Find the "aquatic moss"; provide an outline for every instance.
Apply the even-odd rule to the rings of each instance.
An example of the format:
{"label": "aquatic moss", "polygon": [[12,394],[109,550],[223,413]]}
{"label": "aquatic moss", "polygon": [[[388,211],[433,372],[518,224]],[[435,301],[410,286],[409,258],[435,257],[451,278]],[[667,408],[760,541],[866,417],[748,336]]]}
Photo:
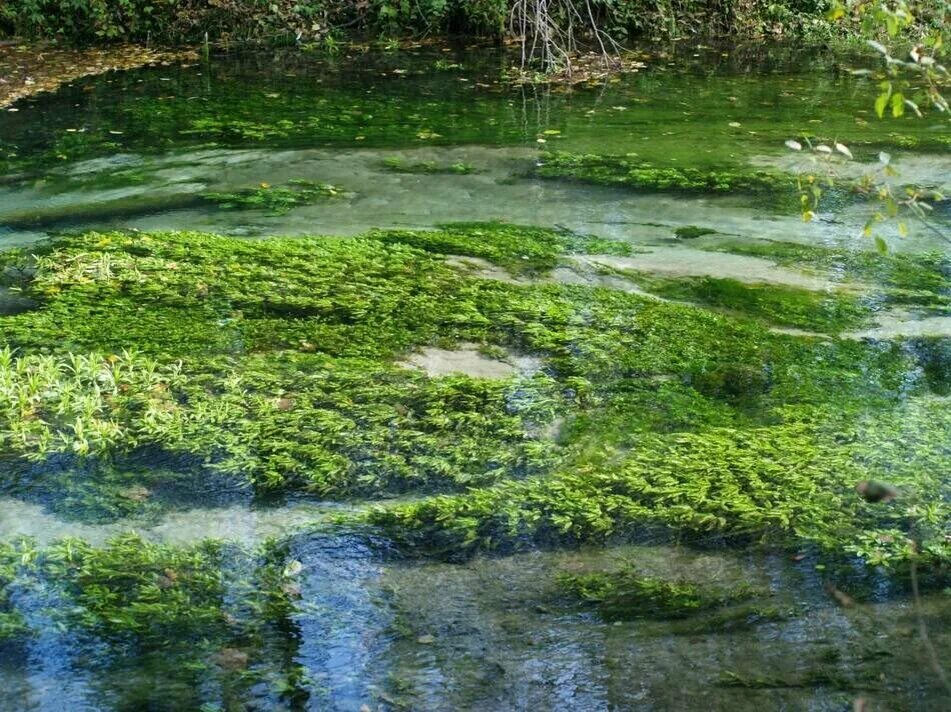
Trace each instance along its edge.
{"label": "aquatic moss", "polygon": [[795,178],[788,174],[772,171],[737,168],[700,168],[673,166],[658,166],[633,157],[604,155],[578,154],[560,152],[543,154],[534,172],[541,178],[569,179],[598,184],[623,186],[646,191],[656,191],[772,194],[779,201],[785,193],[795,196]]}
{"label": "aquatic moss", "polygon": [[640,618],[684,618],[751,598],[757,593],[752,587],[742,585],[728,591],[684,581],[671,581],[645,575],[632,566],[616,571],[579,574],[562,574],[559,579],[562,586],[574,596],[587,603],[595,605],[602,616],[609,620],[624,620]]}
{"label": "aquatic moss", "polygon": [[223,209],[259,209],[272,216],[284,215],[296,206],[313,204],[327,198],[335,197],[341,194],[341,189],[333,185],[298,179],[289,181],[285,186],[274,186],[264,183],[257,187],[233,192],[205,192],[202,197]]}
{"label": "aquatic moss", "polygon": [[310,341],[326,351],[363,355],[391,354],[409,345],[433,339],[439,326],[459,319],[440,298],[458,278],[458,273],[432,256],[397,245],[386,246],[375,240],[279,240],[258,243],[195,233],[141,234],[90,234],[61,239],[41,258],[26,291],[43,308],[5,319],[3,334],[6,343],[28,348],[121,350],[130,346],[150,354],[174,356],[279,348]]}
{"label": "aquatic moss", "polygon": [[734,279],[706,277],[671,279],[640,273],[624,272],[642,288],[665,298],[693,302],[751,316],[772,324],[790,326],[818,332],[836,333],[868,324],[872,309],[861,297],[840,291],[821,292],[780,285],[761,285],[747,284]]}
{"label": "aquatic moss", "polygon": [[15,609],[12,598],[14,584],[18,577],[21,567],[29,565],[31,558],[28,551],[24,546],[7,542],[0,542],[0,647],[6,642],[15,640],[28,633],[29,629],[20,613]]}
{"label": "aquatic moss", "polygon": [[532,429],[545,424],[568,407],[557,383],[544,375],[512,381],[495,381],[458,376],[431,379],[407,368],[307,355],[282,354],[246,359],[239,364],[240,376],[199,378],[181,392],[182,406],[154,432],[155,439],[173,451],[205,457],[215,471],[249,479],[260,489],[301,489],[327,496],[476,486],[548,471],[559,459],[559,449],[528,435]]}
{"label": "aquatic moss", "polygon": [[689,225],[677,227],[674,231],[675,236],[680,239],[694,239],[711,234],[716,234],[717,230],[710,228]]}
{"label": "aquatic moss", "polygon": [[70,622],[107,636],[130,635],[142,642],[157,642],[188,633],[194,643],[210,635],[227,635],[227,623],[222,603],[224,592],[222,545],[210,542],[191,548],[181,548],[149,543],[134,535],[127,535],[100,549],[79,540],[67,540],[51,549],[47,560],[50,572],[61,581],[66,592],[79,608],[72,612]]}
{"label": "aquatic moss", "polygon": [[398,242],[441,255],[457,255],[484,258],[515,273],[544,273],[556,266],[563,255],[578,253],[591,253],[629,256],[632,248],[624,243],[576,233],[566,230],[514,225],[502,223],[454,223],[442,226],[437,230],[392,230],[371,232],[369,236],[387,242]]}
{"label": "aquatic moss", "polygon": [[[41,479],[49,485],[62,484],[65,500],[54,507],[117,514],[142,513],[150,493],[126,494],[130,487],[148,481],[128,466],[115,468],[109,462],[142,448],[155,448],[186,458],[181,465],[192,471],[197,465],[250,482],[262,489],[293,488],[334,495],[488,483],[548,469],[558,459],[557,450],[526,436],[530,428],[546,423],[567,406],[555,381],[542,375],[513,383],[458,377],[431,379],[406,368],[306,354],[277,354],[209,365],[184,377],[180,364],[164,368],[142,357],[54,356],[13,357],[8,350],[0,352],[0,402],[7,407],[0,415],[0,444],[3,450],[44,466]],[[186,475],[156,471],[159,485]],[[47,467],[45,463],[54,455],[64,456]]]}
{"label": "aquatic moss", "polygon": [[398,157],[389,157],[382,162],[382,167],[389,172],[409,174],[427,174],[466,175],[476,172],[476,168],[469,163],[461,162],[450,164],[443,164],[435,161],[409,162]]}
{"label": "aquatic moss", "polygon": [[[845,428],[841,413],[827,413],[825,418],[791,418],[787,424],[742,429],[711,428],[695,434],[642,435],[632,452],[615,452],[612,460],[591,463],[566,457],[566,465],[556,476],[472,491],[463,495],[434,497],[417,503],[373,510],[367,517],[407,546],[456,555],[483,548],[507,548],[535,540],[599,540],[653,526],[668,527],[700,537],[715,535],[782,542],[797,539],[812,541],[831,552],[856,554],[874,564],[887,564],[915,556],[916,545],[929,561],[947,561],[950,553],[944,530],[948,515],[947,486],[940,478],[951,463],[946,434],[951,424],[943,399],[915,403],[902,411],[879,413]],[[884,507],[865,503],[853,489],[858,481],[878,478],[902,484],[907,495]]]}
{"label": "aquatic moss", "polygon": [[[15,633],[19,638],[37,633],[69,641],[70,649],[96,652],[76,663],[99,679],[109,679],[112,693],[133,707],[167,705],[172,698],[176,708],[198,709],[206,698],[241,690],[246,697],[269,698],[269,705],[288,706],[301,695],[302,669],[296,661],[297,633],[293,618],[301,592],[302,563],[291,555],[291,542],[266,542],[252,549],[210,540],[184,546],[157,544],[128,533],[97,547],[79,539],[66,539],[42,548],[25,541],[18,545],[0,544],[0,576],[7,574],[9,561],[16,560],[21,595],[12,610],[31,612]],[[111,679],[123,673],[130,656],[145,669],[152,666],[163,671],[163,685],[156,696],[152,685],[127,688]],[[216,693],[209,693],[204,684],[214,679]]]}
{"label": "aquatic moss", "polygon": [[0,449],[34,459],[44,459],[52,452],[67,453],[83,456],[105,454],[120,440],[136,441],[136,435],[124,429],[137,420],[147,421],[172,406],[168,389],[180,378],[180,365],[161,366],[158,362],[126,352],[120,355],[74,354],[64,358],[35,355],[15,357],[8,346],[0,350]]}
{"label": "aquatic moss", "polygon": [[[6,444],[6,455],[45,463],[52,453],[116,463],[149,450],[172,458],[197,479],[221,475],[262,490],[302,490],[326,496],[474,489],[457,499],[428,501],[407,525],[407,539],[452,526],[453,512],[476,508],[460,549],[504,539],[489,522],[504,503],[520,537],[560,531],[580,539],[603,536],[641,521],[732,534],[754,531],[819,536],[826,532],[792,525],[820,496],[850,491],[847,478],[868,479],[865,469],[841,467],[829,435],[815,429],[825,422],[855,423],[868,408],[886,409],[937,384],[916,369],[920,358],[902,344],[823,343],[775,334],[751,321],[608,289],[556,284],[514,284],[463,277],[442,257],[446,252],[480,253],[504,263],[528,252],[540,268],[573,249],[586,249],[588,237],[505,225],[463,225],[432,231],[376,232],[360,238],[300,238],[257,242],[193,233],[93,233],[62,238],[42,249],[23,289],[38,305],[30,311],[0,318],[3,341],[23,354],[7,357],[9,376],[43,367],[47,376],[16,375],[9,392],[35,400],[25,409],[8,402],[5,431],[27,435],[22,445]],[[433,379],[398,362],[418,346],[452,344],[471,341],[498,355],[510,350],[543,358],[544,373],[494,382],[460,376]],[[616,489],[631,500],[591,529],[562,508],[605,507],[602,497]],[[126,347],[138,350],[118,362],[128,372],[115,393],[99,372]],[[721,480],[739,492],[705,499],[676,493]],[[780,453],[788,450],[801,492],[787,499]],[[730,469],[731,458],[760,453],[741,473]],[[93,410],[77,433],[74,403]],[[72,357],[86,359],[79,379],[68,368]],[[63,384],[76,391],[61,417]],[[670,472],[677,456],[697,465]],[[532,508],[553,508],[547,523]],[[446,550],[461,546],[455,535],[445,539]],[[822,508],[821,527],[836,518]],[[557,445],[543,434],[555,425]],[[565,487],[566,498],[556,497],[550,488]],[[674,478],[661,488],[655,477]]]}
{"label": "aquatic moss", "polygon": [[685,619],[672,622],[668,629],[672,634],[689,636],[710,634],[731,633],[752,629],[764,624],[786,621],[795,616],[795,609],[753,602],[735,605],[711,611]]}

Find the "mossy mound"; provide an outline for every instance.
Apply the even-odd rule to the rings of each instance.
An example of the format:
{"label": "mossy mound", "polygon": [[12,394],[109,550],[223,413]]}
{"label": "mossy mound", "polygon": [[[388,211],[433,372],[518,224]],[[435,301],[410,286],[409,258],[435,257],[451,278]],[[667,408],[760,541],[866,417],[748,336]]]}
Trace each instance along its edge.
{"label": "mossy mound", "polygon": [[325,199],[342,195],[342,190],[335,186],[296,178],[283,186],[272,186],[264,182],[257,187],[245,189],[234,192],[209,192],[202,195],[204,199],[213,203],[222,209],[258,209],[266,211],[268,215],[277,216],[285,214],[297,206],[313,204]]}
{"label": "mossy mound", "polygon": [[686,581],[671,581],[645,575],[632,566],[615,571],[578,574],[562,574],[560,580],[565,589],[580,600],[596,606],[601,614],[608,620],[620,620],[642,618],[684,618],[752,598],[757,592],[751,587],[742,585],[729,590],[700,585]]}
{"label": "mossy mound", "polygon": [[453,175],[467,175],[478,171],[472,164],[462,162],[448,164],[432,161],[410,162],[398,157],[389,157],[382,162],[382,167],[388,172],[408,174]]}

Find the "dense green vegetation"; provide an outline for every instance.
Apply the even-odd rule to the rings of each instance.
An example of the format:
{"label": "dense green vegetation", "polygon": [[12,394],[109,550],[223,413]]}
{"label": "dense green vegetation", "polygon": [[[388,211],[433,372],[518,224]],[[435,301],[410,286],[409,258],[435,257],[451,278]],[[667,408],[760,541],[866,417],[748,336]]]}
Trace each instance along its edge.
{"label": "dense green vegetation", "polygon": [[711,193],[741,193],[768,194],[777,200],[787,199],[795,185],[795,179],[790,175],[773,171],[731,168],[721,169],[700,169],[691,167],[657,166],[632,157],[601,155],[581,155],[566,153],[550,153],[542,156],[536,171],[537,176],[548,178],[562,178],[609,185],[619,185],[646,191],[669,191]]}
{"label": "dense green vegetation", "polygon": [[[5,347],[0,363],[5,399],[1,442],[11,470],[48,462],[98,473],[66,488],[105,486],[98,496],[86,491],[97,516],[149,501],[161,481],[142,486],[136,456],[156,449],[172,459],[167,482],[214,476],[252,485],[258,492],[300,490],[328,497],[450,490],[457,493],[371,511],[369,519],[402,544],[450,555],[541,540],[598,540],[648,527],[780,542],[809,541],[832,553],[855,553],[877,564],[908,558],[911,538],[933,562],[948,558],[939,523],[946,517],[947,411],[944,401],[928,394],[946,387],[946,355],[914,345],[807,340],[772,333],[760,322],[805,315],[799,292],[729,289],[730,315],[605,289],[542,283],[519,284],[465,277],[444,255],[473,255],[526,275],[542,276],[573,252],[626,252],[627,246],[565,232],[475,223],[430,231],[378,231],[359,238],[276,239],[254,242],[197,233],[91,233],[60,238],[31,257],[7,255],[7,278],[38,306],[0,319]],[[479,343],[495,359],[523,352],[543,358],[543,371],[500,380],[453,376],[433,378],[399,364],[401,357],[424,345],[451,346],[462,341]],[[903,496],[889,505],[866,504],[853,488],[862,480],[884,480],[902,486]],[[905,271],[940,274],[920,283],[937,285],[945,278],[933,260],[891,256],[894,280]],[[709,301],[688,282],[686,295]],[[812,261],[833,259],[812,249]]]}

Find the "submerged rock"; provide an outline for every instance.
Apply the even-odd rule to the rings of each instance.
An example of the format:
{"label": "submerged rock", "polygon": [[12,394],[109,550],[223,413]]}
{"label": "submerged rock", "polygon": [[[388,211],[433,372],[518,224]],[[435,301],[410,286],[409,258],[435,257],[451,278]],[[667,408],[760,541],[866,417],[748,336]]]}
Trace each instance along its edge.
{"label": "submerged rock", "polygon": [[530,375],[541,370],[542,360],[536,357],[526,356],[506,355],[506,360],[492,358],[481,352],[476,344],[462,343],[455,349],[446,349],[434,347],[427,347],[412,355],[402,363],[407,366],[425,371],[429,376],[436,377],[457,374],[462,374],[477,378],[503,379],[518,375]]}

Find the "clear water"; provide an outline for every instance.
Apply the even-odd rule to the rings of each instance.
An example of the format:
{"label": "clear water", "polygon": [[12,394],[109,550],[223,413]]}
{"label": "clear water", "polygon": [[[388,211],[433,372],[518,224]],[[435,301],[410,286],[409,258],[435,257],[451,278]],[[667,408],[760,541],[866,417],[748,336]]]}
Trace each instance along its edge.
{"label": "clear water", "polygon": [[[949,125],[939,117],[879,122],[870,114],[872,87],[837,70],[855,60],[803,58],[778,50],[761,58],[710,50],[649,58],[649,68],[613,83],[575,89],[504,86],[498,78],[506,58],[485,50],[361,55],[330,60],[285,53],[222,56],[190,67],[161,67],[91,79],[21,103],[18,112],[0,114],[0,246],[30,245],[63,230],[114,229],[209,231],[265,239],[270,235],[355,234],[377,227],[429,227],[448,222],[492,220],[567,228],[634,243],[643,250],[618,266],[668,275],[718,276],[823,290],[837,279],[779,267],[768,259],[704,252],[674,240],[675,228],[702,225],[721,234],[693,246],[727,237],[866,247],[859,236],[869,208],[861,204],[831,205],[811,224],[742,196],[642,194],[609,187],[525,177],[546,150],[634,155],[663,165],[791,167],[784,140],[807,132],[849,143],[858,162],[872,165],[881,149],[892,153],[903,180],[951,189]],[[302,567],[300,604],[286,630],[262,643],[273,656],[238,683],[215,666],[183,670],[158,656],[111,650],[100,640],[43,624],[47,590],[17,591],[18,605],[41,633],[15,654],[0,648],[0,708],[7,710],[259,709],[578,710],[663,709],[845,709],[861,696],[886,709],[945,709],[946,700],[916,635],[923,619],[939,652],[951,650],[951,604],[940,590],[925,595],[921,619],[889,578],[856,571],[872,595],[853,607],[836,606],[810,557],[679,546],[666,540],[478,558],[462,564],[402,559],[372,537],[312,526],[340,511],[342,505],[305,500],[262,502],[241,489],[172,492],[166,509],[151,517],[89,522],[33,481],[5,487],[0,503],[0,539],[34,536],[41,544],[73,535],[97,544],[132,528],[152,540],[181,544],[212,536],[247,545],[285,534]],[[785,618],[733,631],[690,630],[669,621],[607,622],[564,601],[555,573],[617,567],[622,560],[661,576],[759,585]],[[199,199],[200,194],[282,184],[295,178],[334,184],[342,195],[275,216],[260,210],[223,210]],[[879,324],[876,338],[900,334],[948,336],[948,315],[909,315]],[[409,163],[470,164],[475,171],[464,175],[399,174],[385,167],[394,158]],[[909,237],[889,239],[898,251],[948,250],[935,230],[912,224]],[[552,280],[607,284],[590,261],[581,260]],[[749,688],[715,684],[728,675],[774,678],[771,685]],[[466,358],[433,352],[419,366],[438,370],[449,359],[464,371]],[[833,663],[846,673],[838,683],[818,682],[809,675]],[[504,365],[486,365],[469,353],[480,375],[507,375]],[[0,295],[0,311],[22,308],[16,295]],[[947,233],[951,216],[939,209],[934,224]],[[448,56],[462,69],[438,70],[436,61]]]}

